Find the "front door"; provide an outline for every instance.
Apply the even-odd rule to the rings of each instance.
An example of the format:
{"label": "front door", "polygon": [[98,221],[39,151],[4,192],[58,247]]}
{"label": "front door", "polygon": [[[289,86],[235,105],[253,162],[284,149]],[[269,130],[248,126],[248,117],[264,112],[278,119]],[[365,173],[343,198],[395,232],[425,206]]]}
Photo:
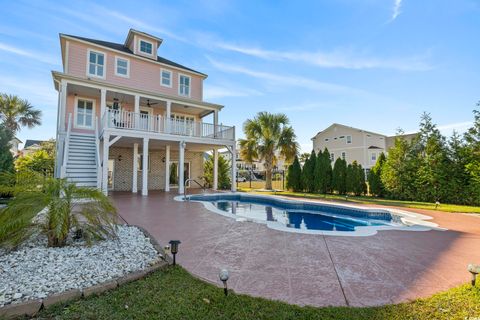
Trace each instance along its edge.
{"label": "front door", "polygon": [[113,190],[114,188],[114,166],[115,162],[113,159],[109,159],[108,162],[108,176],[107,180],[108,184],[108,190]]}
{"label": "front door", "polygon": [[[178,161],[172,161],[170,164],[170,179],[169,177],[171,187],[178,187],[179,177],[179,170]],[[184,181],[183,183],[189,179],[190,179],[190,163],[185,161],[184,166]],[[190,184],[186,185],[189,186],[189,185]]]}

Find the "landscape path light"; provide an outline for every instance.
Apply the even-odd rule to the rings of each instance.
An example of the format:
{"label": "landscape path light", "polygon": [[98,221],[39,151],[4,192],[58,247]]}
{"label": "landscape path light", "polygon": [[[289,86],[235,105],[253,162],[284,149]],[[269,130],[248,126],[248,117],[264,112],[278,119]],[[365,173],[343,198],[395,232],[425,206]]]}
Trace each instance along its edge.
{"label": "landscape path light", "polygon": [[227,282],[229,278],[229,273],[227,269],[222,269],[219,274],[219,277],[222,282],[223,282],[224,286],[224,293],[226,297],[228,294]]}
{"label": "landscape path light", "polygon": [[170,244],[170,249],[173,256],[173,265],[176,265],[176,255],[178,252],[178,247],[181,242],[182,241],[176,240],[172,240],[168,243]]}

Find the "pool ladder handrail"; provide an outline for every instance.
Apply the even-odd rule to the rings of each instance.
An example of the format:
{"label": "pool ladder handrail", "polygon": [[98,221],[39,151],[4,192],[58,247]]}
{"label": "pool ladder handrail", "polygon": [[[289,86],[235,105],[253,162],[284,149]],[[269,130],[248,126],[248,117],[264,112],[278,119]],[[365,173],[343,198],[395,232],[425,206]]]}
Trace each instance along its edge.
{"label": "pool ladder handrail", "polygon": [[195,182],[195,183],[203,189],[204,192],[206,189],[205,185],[201,185],[199,182],[192,178],[189,179],[185,180],[184,187],[184,201],[189,201],[189,199],[187,197],[187,184],[191,181]]}

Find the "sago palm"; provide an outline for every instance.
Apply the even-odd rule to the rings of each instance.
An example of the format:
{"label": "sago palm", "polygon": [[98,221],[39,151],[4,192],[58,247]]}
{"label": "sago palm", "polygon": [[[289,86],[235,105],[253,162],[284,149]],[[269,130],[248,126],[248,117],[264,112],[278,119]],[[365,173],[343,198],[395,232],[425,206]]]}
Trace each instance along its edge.
{"label": "sago palm", "polygon": [[247,162],[259,161],[263,162],[266,173],[266,189],[272,189],[272,170],[277,161],[277,156],[281,156],[285,158],[286,162],[290,162],[294,158],[298,151],[298,144],[296,141],[296,136],[293,129],[289,124],[289,118],[284,114],[273,114],[266,112],[259,112],[253,120],[249,119],[245,122],[243,128],[245,135],[245,139],[239,139],[240,149],[242,159]]}
{"label": "sago palm", "polygon": [[[53,247],[65,246],[68,236],[74,231],[79,230],[88,244],[103,238],[115,236],[117,219],[116,210],[108,198],[97,189],[78,187],[64,179],[45,178],[41,177],[37,184],[22,188],[18,192],[14,190],[14,199],[10,201],[7,208],[0,212],[0,244],[9,247],[14,247],[21,243],[34,233],[39,232],[45,234],[48,240],[48,246]],[[46,213],[37,215],[39,211],[46,207]]]}
{"label": "sago palm", "polygon": [[27,100],[19,98],[18,96],[5,94],[0,94],[0,121],[14,134],[20,130],[20,128],[25,126],[29,128],[36,126],[41,124],[41,111],[34,108]]}

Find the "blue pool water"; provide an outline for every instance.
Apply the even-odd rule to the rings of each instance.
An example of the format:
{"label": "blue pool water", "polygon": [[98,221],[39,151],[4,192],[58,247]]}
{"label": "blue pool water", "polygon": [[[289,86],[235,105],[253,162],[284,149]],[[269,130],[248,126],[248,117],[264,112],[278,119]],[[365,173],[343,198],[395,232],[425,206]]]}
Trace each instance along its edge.
{"label": "blue pool water", "polygon": [[391,215],[388,211],[380,210],[372,210],[358,209],[347,207],[305,202],[298,202],[284,201],[277,198],[269,197],[262,197],[240,194],[230,194],[220,195],[194,195],[189,198],[192,200],[210,202],[218,209],[230,214],[243,218],[259,221],[278,223],[288,228],[310,230],[337,231],[355,231],[356,227],[375,226],[389,226],[401,224],[396,217]]}

